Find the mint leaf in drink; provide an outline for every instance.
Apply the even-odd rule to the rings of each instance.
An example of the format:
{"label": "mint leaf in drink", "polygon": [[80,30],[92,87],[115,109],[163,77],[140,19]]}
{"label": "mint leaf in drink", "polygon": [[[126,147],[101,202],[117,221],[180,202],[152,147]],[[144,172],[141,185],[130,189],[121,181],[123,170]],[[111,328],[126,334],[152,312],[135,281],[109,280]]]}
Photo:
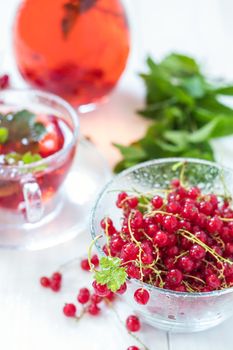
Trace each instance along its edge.
{"label": "mint leaf in drink", "polygon": [[113,292],[116,292],[121,286],[121,285],[125,283],[127,276],[127,274],[125,268],[121,266],[121,261],[119,258],[111,257],[102,257],[100,260],[100,270],[95,272],[94,279],[100,284],[106,284],[109,289]]}
{"label": "mint leaf in drink", "polygon": [[42,159],[42,157],[38,154],[33,154],[30,152],[26,152],[28,153],[23,154],[21,160],[22,158],[22,160],[24,164],[30,164],[38,161]]}
{"label": "mint leaf in drink", "polygon": [[21,140],[26,139],[28,143],[38,142],[43,136],[46,130],[44,125],[42,123],[36,122],[36,115],[29,111],[24,109],[15,113],[9,113],[5,115],[0,114],[0,126],[4,131],[6,136],[6,128],[7,130],[7,141],[12,142],[23,141]]}
{"label": "mint leaf in drink", "polygon": [[97,0],[69,0],[63,5],[64,15],[62,19],[61,26],[64,37],[67,38],[68,35],[73,28],[79,16],[90,9],[96,4]]}
{"label": "mint leaf in drink", "polygon": [[5,144],[3,143],[7,142],[9,134],[8,131],[8,129],[4,127],[0,127],[0,144]]}

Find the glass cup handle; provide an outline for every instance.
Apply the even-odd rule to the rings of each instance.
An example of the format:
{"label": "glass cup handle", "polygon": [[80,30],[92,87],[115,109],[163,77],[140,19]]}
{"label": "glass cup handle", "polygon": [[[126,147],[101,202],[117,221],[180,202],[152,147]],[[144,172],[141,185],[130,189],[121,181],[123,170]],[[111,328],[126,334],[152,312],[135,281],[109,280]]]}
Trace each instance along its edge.
{"label": "glass cup handle", "polygon": [[25,203],[26,217],[27,221],[30,223],[34,223],[40,220],[42,216],[43,212],[42,196],[40,188],[38,184],[34,179],[30,179],[30,181],[26,182],[23,183],[23,194]]}

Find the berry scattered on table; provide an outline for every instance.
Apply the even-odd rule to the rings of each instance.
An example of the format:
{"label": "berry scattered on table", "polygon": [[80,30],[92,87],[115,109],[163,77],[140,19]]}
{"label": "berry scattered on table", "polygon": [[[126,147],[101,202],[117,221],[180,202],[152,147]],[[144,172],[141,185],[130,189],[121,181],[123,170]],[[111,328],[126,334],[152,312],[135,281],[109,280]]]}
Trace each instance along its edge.
{"label": "berry scattered on table", "polygon": [[50,287],[50,279],[47,277],[41,277],[40,279],[40,283],[42,287],[46,288]]}
{"label": "berry scattered on table", "polygon": [[140,330],[141,326],[140,322],[138,317],[134,315],[130,315],[126,320],[126,328],[131,332],[138,332]]}
{"label": "berry scattered on table", "polygon": [[62,275],[60,272],[56,271],[57,272],[54,272],[50,278],[45,276],[44,276],[40,278],[40,282],[41,286],[45,288],[49,288],[54,292],[59,292],[61,288],[62,280]]}
{"label": "berry scattered on table", "polygon": [[86,304],[89,301],[90,297],[90,290],[89,292],[88,288],[81,288],[78,294],[77,298],[78,302],[82,304]]}
{"label": "berry scattered on table", "polygon": [[76,309],[77,310],[75,305],[71,303],[67,304],[66,303],[64,307],[63,308],[63,312],[66,317],[75,317],[76,313]]}
{"label": "berry scattered on table", "polygon": [[1,76],[0,77],[0,90],[8,88],[10,84],[10,80],[9,75],[5,74]]}

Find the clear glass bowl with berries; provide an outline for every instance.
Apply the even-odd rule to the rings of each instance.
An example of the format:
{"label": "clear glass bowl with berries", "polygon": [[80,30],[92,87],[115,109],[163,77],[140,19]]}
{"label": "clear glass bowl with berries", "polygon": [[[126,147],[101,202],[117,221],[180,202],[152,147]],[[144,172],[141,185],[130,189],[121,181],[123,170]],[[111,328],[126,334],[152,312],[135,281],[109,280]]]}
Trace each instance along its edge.
{"label": "clear glass bowl with berries", "polygon": [[164,330],[176,332],[196,332],[215,326],[233,315],[233,206],[232,202],[233,190],[233,171],[211,162],[195,159],[169,158],[150,161],[128,169],[112,179],[100,194],[93,209],[91,220],[91,234],[100,256],[100,267],[98,271],[93,268],[95,281],[93,285],[97,293],[103,294],[110,290],[124,295],[125,300],[131,304],[134,310],[145,322]]}

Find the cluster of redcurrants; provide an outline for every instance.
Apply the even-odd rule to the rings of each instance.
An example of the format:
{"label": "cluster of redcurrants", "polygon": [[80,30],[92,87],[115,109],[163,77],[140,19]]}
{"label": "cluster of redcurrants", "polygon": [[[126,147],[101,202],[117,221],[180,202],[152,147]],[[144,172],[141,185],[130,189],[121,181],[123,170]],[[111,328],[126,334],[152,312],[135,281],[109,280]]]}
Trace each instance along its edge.
{"label": "cluster of redcurrants", "polygon": [[[77,298],[78,303],[82,305],[81,310],[78,315],[78,309],[74,303],[66,303],[63,308],[63,313],[66,317],[73,318],[77,320],[81,319],[86,313],[92,316],[96,316],[100,314],[101,310],[101,303],[104,303],[106,307],[111,307],[116,297],[116,294],[108,290],[104,287],[97,284],[94,280],[93,285],[93,293],[89,289],[85,287],[80,289],[78,293]],[[40,283],[42,287],[47,288],[51,288],[54,292],[58,292],[61,288],[62,276],[61,272],[54,272],[50,278],[44,276],[40,278]],[[135,315],[131,315],[127,317],[125,324],[127,330],[131,333],[138,332],[141,328],[141,324],[139,318]],[[90,271],[90,267],[88,259],[82,259],[80,265],[83,271]],[[97,269],[99,265],[99,260],[97,255],[93,255],[91,259],[91,263]],[[131,346],[126,350],[139,350],[138,346]],[[121,288],[122,292],[120,290],[117,294],[121,294],[126,290],[126,284]]]}
{"label": "cluster of redcurrants", "polygon": [[[182,186],[178,179],[173,179],[169,186],[161,191],[162,195],[145,193],[133,195],[122,192],[118,194],[116,206],[122,210],[121,228],[116,229],[110,217],[104,218],[100,224],[108,238],[103,250],[106,255],[120,258],[129,278],[137,279],[148,284],[161,288],[183,292],[208,292],[233,286],[233,211],[230,206],[232,199],[219,195],[202,193],[199,187]],[[136,293],[146,295],[146,289],[141,289]]]}
{"label": "cluster of redcurrants", "polygon": [[59,272],[54,272],[50,278],[45,276],[44,276],[40,278],[40,282],[41,286],[45,288],[49,288],[54,292],[59,292],[61,288],[62,278],[62,274]]}

